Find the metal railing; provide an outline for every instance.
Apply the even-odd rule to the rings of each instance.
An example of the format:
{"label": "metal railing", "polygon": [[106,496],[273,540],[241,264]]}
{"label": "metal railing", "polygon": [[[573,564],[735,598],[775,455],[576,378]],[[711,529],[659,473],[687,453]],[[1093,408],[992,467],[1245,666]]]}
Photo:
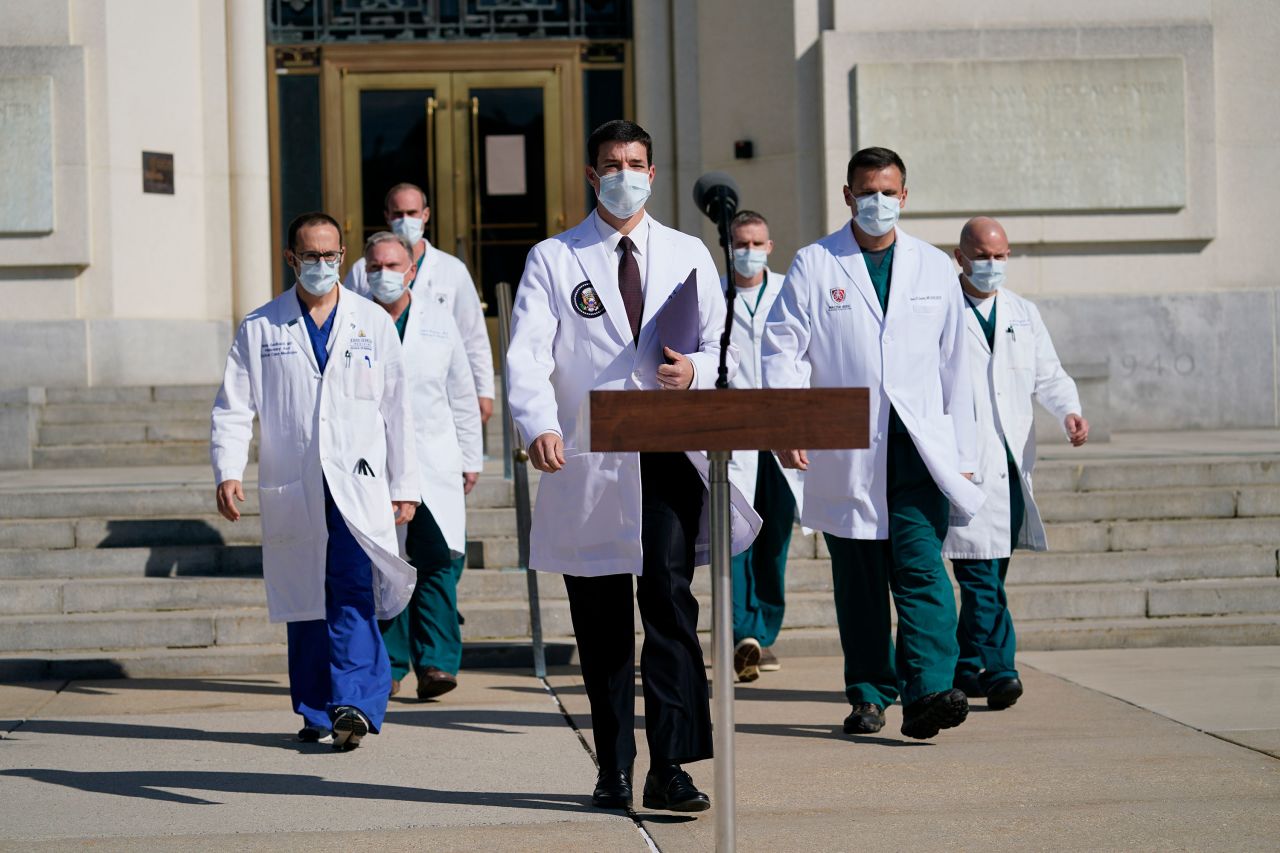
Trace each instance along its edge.
{"label": "metal railing", "polygon": [[510,344],[513,296],[511,284],[502,281],[496,288],[503,384],[503,429],[504,477],[513,483],[517,525],[518,565],[526,574],[534,674],[539,678],[546,677],[546,662],[542,628],[537,574],[529,568],[531,513],[527,451],[512,417],[509,401],[509,372],[505,355]]}

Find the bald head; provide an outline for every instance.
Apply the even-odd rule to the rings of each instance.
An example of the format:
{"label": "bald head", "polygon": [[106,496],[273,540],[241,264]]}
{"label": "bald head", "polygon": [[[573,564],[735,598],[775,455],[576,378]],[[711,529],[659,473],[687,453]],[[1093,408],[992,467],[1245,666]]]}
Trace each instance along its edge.
{"label": "bald head", "polygon": [[1008,238],[1003,228],[995,218],[980,216],[971,219],[963,226],[960,237],[959,245],[962,252],[970,259],[1000,257],[1007,257],[1009,250]]}

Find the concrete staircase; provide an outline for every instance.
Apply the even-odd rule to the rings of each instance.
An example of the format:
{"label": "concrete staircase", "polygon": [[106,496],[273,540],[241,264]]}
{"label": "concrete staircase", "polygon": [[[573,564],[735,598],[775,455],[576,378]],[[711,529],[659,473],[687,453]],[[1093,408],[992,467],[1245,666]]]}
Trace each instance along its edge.
{"label": "concrete staircase", "polygon": [[[213,388],[67,391],[49,399],[40,433],[40,466],[93,468],[0,475],[0,680],[105,676],[200,675],[284,671],[284,628],[266,621],[255,489],[250,488],[245,519],[232,525],[215,514],[207,462],[207,419]],[[1022,649],[1225,644],[1280,644],[1280,450],[1276,452],[1234,457],[1114,459],[1084,456],[1084,463],[1045,462],[1036,479],[1053,553],[1015,555],[1008,589]],[[529,636],[525,576],[515,566],[513,489],[492,461],[469,500],[469,565],[459,592],[468,649],[464,665],[517,661]],[[823,539],[796,534],[789,563],[787,625],[776,647],[782,656],[838,652],[829,563]],[[567,660],[572,650],[569,613],[559,578],[541,575],[543,626],[557,660]],[[705,630],[710,616],[708,572],[700,569],[696,582]],[[489,441],[495,457],[501,453],[500,421],[493,419]]]}

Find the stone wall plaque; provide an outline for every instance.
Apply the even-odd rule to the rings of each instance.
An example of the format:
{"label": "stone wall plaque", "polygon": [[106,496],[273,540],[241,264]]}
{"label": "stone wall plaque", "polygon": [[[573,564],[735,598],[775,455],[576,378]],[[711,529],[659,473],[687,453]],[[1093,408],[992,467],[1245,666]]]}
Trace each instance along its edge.
{"label": "stone wall plaque", "polygon": [[993,61],[981,60],[858,64],[854,69],[855,135],[858,147],[880,145],[896,149],[907,163],[910,191],[907,212],[928,214],[971,213],[1103,212],[1117,210],[1174,210],[1186,206],[1187,182],[1184,71],[1181,57]]}
{"label": "stone wall plaque", "polygon": [[49,76],[0,77],[0,234],[39,234],[52,232],[54,225],[53,190],[54,137],[53,132],[53,78]]}

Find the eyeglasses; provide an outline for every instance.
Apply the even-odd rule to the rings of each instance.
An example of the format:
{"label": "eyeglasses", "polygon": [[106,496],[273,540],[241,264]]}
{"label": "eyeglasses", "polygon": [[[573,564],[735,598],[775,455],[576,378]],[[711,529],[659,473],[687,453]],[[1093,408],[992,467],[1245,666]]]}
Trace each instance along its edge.
{"label": "eyeglasses", "polygon": [[327,252],[323,253],[313,252],[308,252],[294,253],[300,262],[306,264],[313,264],[322,261],[331,264],[337,262],[343,257],[344,251],[340,250],[335,252]]}

